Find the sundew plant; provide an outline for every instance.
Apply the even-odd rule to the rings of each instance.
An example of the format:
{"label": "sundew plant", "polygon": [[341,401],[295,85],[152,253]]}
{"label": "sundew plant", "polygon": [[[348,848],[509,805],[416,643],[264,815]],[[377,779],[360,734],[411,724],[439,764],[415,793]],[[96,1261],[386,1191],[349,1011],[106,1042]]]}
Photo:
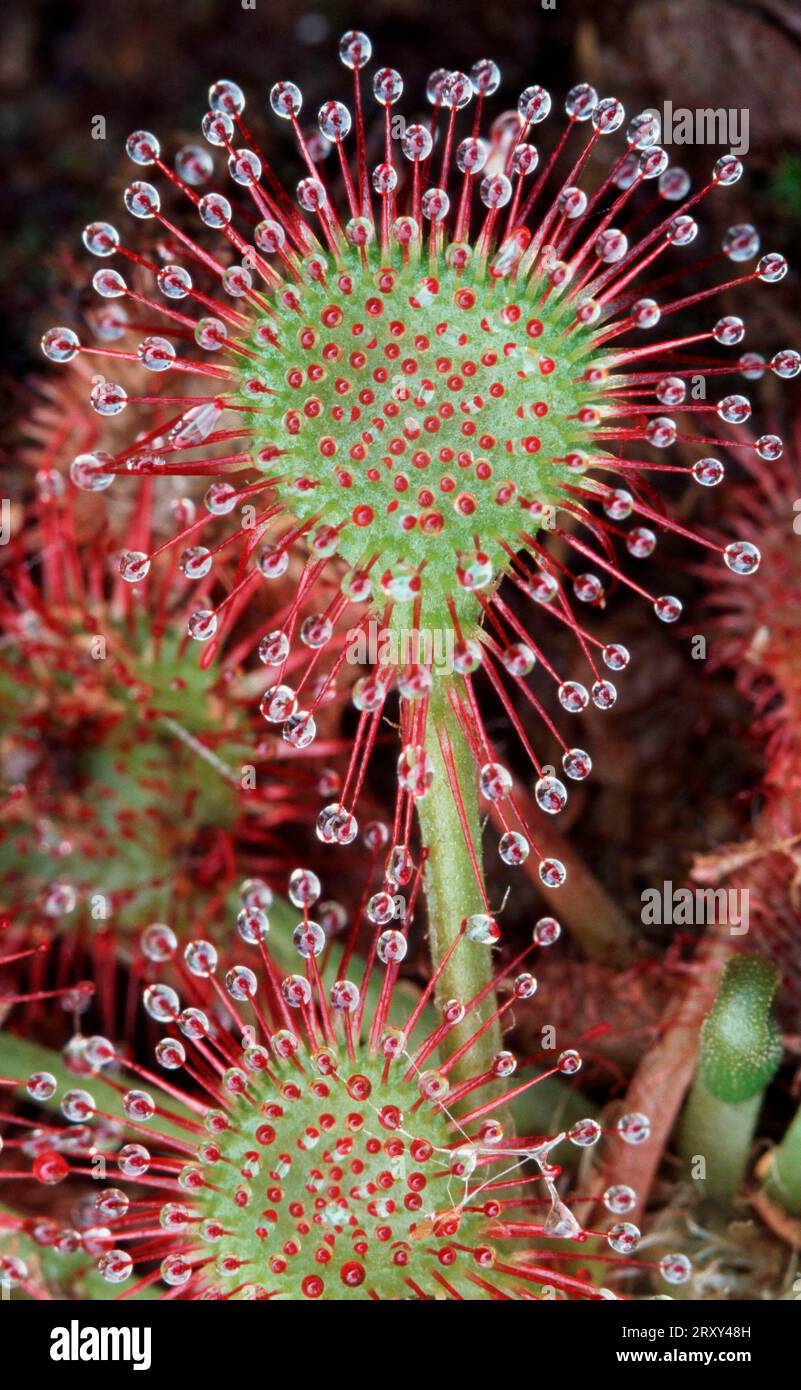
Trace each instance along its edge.
{"label": "sundew plant", "polygon": [[[285,968],[262,881],[244,883],[232,945],[213,908],[184,925],[142,921],[137,970],[157,1066],[129,1046],[76,1030],[68,1045],[76,1086],[43,1067],[4,1078],[13,1094],[62,1111],[37,1144],[20,1139],[14,1186],[85,1181],[98,1151],[118,1173],[94,1198],[84,1231],[15,1214],[8,1226],[23,1242],[85,1255],[109,1296],[262,1300],[618,1298],[633,1286],[648,1295],[691,1278],[686,1254],[639,1250],[635,1191],[611,1181],[595,1201],[569,1186],[567,1151],[594,1147],[606,1128],[591,1115],[548,1133],[522,1132],[516,1101],[539,1083],[576,1074],[583,1058],[570,1046],[548,1060],[517,1055],[503,1034],[538,989],[527,959],[559,939],[558,898],[568,870],[547,845],[548,827],[593,768],[570,723],[587,708],[610,711],[631,658],[625,641],[598,638],[593,618],[626,589],[666,625],[680,621],[683,604],[652,578],[648,561],[663,536],[745,585],[761,561],[753,540],[720,538],[673,515],[659,484],[681,474],[705,490],[722,484],[733,449],[771,465],[783,452],[776,433],[730,436],[752,413],[743,383],[767,368],[781,379],[799,374],[801,355],[787,347],[766,362],[743,350],[744,320],[729,309],[784,278],[788,265],[748,224],[732,224],[711,267],[692,252],[704,206],[742,178],[740,158],[722,153],[697,188],[659,144],[659,122],[582,82],[558,102],[536,83],[499,107],[500,69],[489,59],[429,78],[427,117],[407,122],[401,73],[373,63],[370,38],[352,29],[341,37],[342,90],[309,119],[298,84],[276,80],[270,91],[271,137],[254,133],[241,86],[226,77],[210,85],[201,142],[171,148],[151,131],[134,130],[125,147],[134,167],[119,227],[101,206],[83,234],[96,292],[116,316],[48,328],[41,345],[49,362],[89,366],[91,410],[135,422],[119,447],[79,456],[69,486],[86,494],[138,488],[139,518],[103,576],[133,632],[158,618],[159,644],[145,648],[151,687],[196,691],[198,738],[207,753],[237,691],[248,690],[252,708],[232,730],[318,771],[332,707],[349,709],[340,773],[309,820],[334,890],[365,830],[379,870],[335,935],[319,911],[320,877],[287,858],[295,968]],[[504,951],[502,910],[486,882],[487,853],[495,874],[531,866],[554,911],[536,921],[523,954]],[[399,989],[424,906],[429,966],[412,999]],[[608,1127],[628,1146],[649,1143],[649,1116],[633,1110]],[[273,148],[288,135],[296,146],[298,182],[279,180]],[[160,516],[161,486],[177,477],[196,500]],[[373,772],[389,759],[394,782],[376,824]],[[688,385],[701,372],[714,399],[696,399]],[[483,823],[491,811],[501,831],[491,851]],[[23,1256],[14,1254],[17,1285],[33,1279]],[[497,751],[499,722],[514,756]]]}

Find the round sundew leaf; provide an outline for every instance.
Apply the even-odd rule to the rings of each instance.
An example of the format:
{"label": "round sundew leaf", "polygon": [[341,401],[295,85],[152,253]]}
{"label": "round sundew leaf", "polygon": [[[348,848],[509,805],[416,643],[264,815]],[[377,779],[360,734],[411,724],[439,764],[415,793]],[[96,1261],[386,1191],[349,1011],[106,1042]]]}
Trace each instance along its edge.
{"label": "round sundew leaf", "polygon": [[563,502],[562,484],[575,480],[564,460],[587,442],[587,430],[579,412],[598,407],[602,387],[583,376],[594,343],[591,329],[580,327],[566,336],[575,312],[557,295],[541,303],[541,282],[493,281],[478,264],[456,271],[443,259],[429,275],[419,263],[387,267],[372,246],[361,256],[347,250],[337,274],[324,281],[304,279],[286,305],[279,295],[270,322],[255,317],[248,342],[249,356],[237,397],[244,411],[258,401],[252,455],[269,459],[280,441],[283,475],[276,488],[282,505],[302,524],[324,513],[341,557],[354,568],[371,558],[375,585],[394,600],[404,623],[419,593],[422,622],[432,629],[451,628],[453,604],[462,617],[475,617],[526,534],[536,534],[549,507],[554,514]]}

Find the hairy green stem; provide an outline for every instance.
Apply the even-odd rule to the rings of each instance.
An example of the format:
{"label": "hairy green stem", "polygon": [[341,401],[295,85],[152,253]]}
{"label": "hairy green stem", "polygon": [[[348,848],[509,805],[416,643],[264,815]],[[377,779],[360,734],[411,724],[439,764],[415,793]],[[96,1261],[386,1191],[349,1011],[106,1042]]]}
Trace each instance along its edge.
{"label": "hairy green stem", "polygon": [[705,1020],[701,1034],[697,1072],[684,1115],[680,1145],[691,1176],[703,1179],[705,1195],[720,1203],[728,1203],[737,1192],[745,1176],[763,1095],[779,1064],[783,1048],[773,1017],[772,1005],[779,978],[772,964],[754,955],[739,954],[729,961],[725,969],[711,1011]]}
{"label": "hairy green stem", "polygon": [[[474,756],[447,698],[448,678],[437,678],[429,705],[426,734],[426,751],[433,765],[433,782],[427,794],[417,802],[422,842],[427,851],[426,882],[430,954],[435,969],[459,934],[463,919],[486,910],[476,874],[482,876],[481,830]],[[465,939],[455,950],[442,971],[436,990],[437,1004],[456,998],[467,1004],[492,979],[492,961],[490,947]],[[452,1071],[453,1079],[461,1079],[487,1069],[501,1045],[501,1026],[496,1022],[482,1034]],[[490,991],[481,1005],[449,1032],[443,1048],[449,1056],[471,1037],[495,1007],[495,991]]]}
{"label": "hairy green stem", "polygon": [[681,1149],[692,1177],[699,1177],[698,1162],[703,1159],[703,1182],[705,1195],[717,1203],[726,1204],[736,1195],[744,1180],[763,1095],[761,1091],[751,1098],[734,1103],[723,1101],[715,1097],[697,1076],[688,1100],[683,1119]]}
{"label": "hairy green stem", "polygon": [[763,1188],[765,1194],[769,1199],[782,1207],[791,1215],[797,1217],[801,1217],[801,1107],[799,1107],[781,1142],[770,1156],[770,1164]]}

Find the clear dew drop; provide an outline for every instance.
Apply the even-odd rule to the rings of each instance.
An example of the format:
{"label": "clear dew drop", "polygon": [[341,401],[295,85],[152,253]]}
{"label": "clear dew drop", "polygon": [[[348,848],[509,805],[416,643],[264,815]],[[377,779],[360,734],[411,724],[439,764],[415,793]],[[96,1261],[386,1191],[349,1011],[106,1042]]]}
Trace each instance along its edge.
{"label": "clear dew drop", "polygon": [[226,112],[212,110],[205,114],[201,123],[202,134],[209,144],[216,147],[221,147],[229,144],[234,135],[234,123]]}
{"label": "clear dew drop", "polygon": [[305,618],[300,627],[300,639],[304,645],[315,651],[323,647],[330,641],[333,632],[333,625],[330,619],[323,614],[316,614]]}
{"label": "clear dew drop", "polygon": [[239,886],[239,896],[243,906],[250,908],[257,908],[263,912],[267,911],[273,903],[273,891],[263,879],[254,877],[243,880]]}
{"label": "clear dew drop", "polygon": [[353,982],[346,980],[337,980],[331,987],[330,996],[332,1007],[339,1012],[351,1014],[355,1013],[358,1008],[361,996],[359,989]]}
{"label": "clear dew drop", "polygon": [[147,575],[150,569],[150,561],[146,553],[135,551],[128,551],[121,556],[119,562],[119,572],[123,580],[133,584],[141,582]]}
{"label": "clear dew drop", "polygon": [[569,1049],[561,1052],[557,1060],[557,1067],[560,1072],[567,1075],[572,1075],[579,1071],[582,1065],[582,1059],[579,1053],[573,1049]]}
{"label": "clear dew drop", "polygon": [[397,773],[400,786],[411,794],[416,800],[426,795],[433,782],[434,772],[432,761],[422,745],[408,745],[403,750],[398,760]]}
{"label": "clear dew drop", "polygon": [[592,761],[590,755],[585,750],[578,748],[570,748],[562,755],[562,765],[566,775],[572,780],[579,781],[586,779],[592,771]]}
{"label": "clear dew drop", "polygon": [[26,1086],[27,1091],[31,1098],[37,1101],[42,1102],[49,1100],[55,1094],[57,1087],[57,1080],[51,1073],[44,1071],[34,1072],[29,1076]]}
{"label": "clear dew drop", "polygon": [[258,569],[265,578],[271,580],[279,578],[287,571],[289,564],[289,554],[287,550],[277,546],[267,545],[261,549],[256,561]]}
{"label": "clear dew drop", "polygon": [[179,997],[174,989],[166,984],[158,983],[147,986],[143,994],[143,1001],[145,1009],[149,1016],[158,1022],[171,1022],[177,1017],[180,1011],[180,1002]]}
{"label": "clear dew drop", "polygon": [[607,1239],[609,1246],[619,1254],[631,1254],[637,1247],[641,1238],[641,1234],[638,1227],[629,1222],[620,1222],[612,1226],[607,1233]]}
{"label": "clear dew drop", "polygon": [[174,169],[179,178],[192,188],[200,187],[210,179],[214,171],[213,159],[207,150],[201,145],[191,143],[181,147],[176,153],[174,159]]}
{"label": "clear dew drop", "polygon": [[528,840],[522,833],[514,831],[504,832],[499,843],[499,854],[502,861],[510,867],[519,867],[528,859],[530,852],[530,844]]}
{"label": "clear dew drop", "polygon": [[148,219],[155,216],[160,210],[160,198],[158,192],[152,184],[136,180],[125,189],[123,197],[124,204],[128,212],[133,216],[139,219]]}
{"label": "clear dew drop", "polygon": [[511,644],[505,648],[501,655],[502,662],[506,670],[511,674],[519,678],[527,675],[534,669],[536,662],[535,653],[527,643],[519,642]]}
{"label": "clear dew drop", "polygon": [[501,933],[497,923],[493,917],[487,914],[479,913],[470,916],[462,921],[462,930],[470,941],[484,945],[494,945],[499,941]]}
{"label": "clear dew drop", "polygon": [[372,55],[372,44],[369,38],[364,32],[353,29],[345,32],[341,37],[339,43],[339,56],[342,63],[351,70],[359,70],[368,64]]}
{"label": "clear dew drop", "polygon": [[563,783],[554,776],[549,775],[539,778],[535,785],[535,797],[538,807],[549,814],[556,814],[565,808],[567,801],[567,791]]}
{"label": "clear dew drop", "polygon": [[179,568],[186,578],[192,580],[199,580],[210,573],[213,561],[211,553],[205,546],[192,546],[183,551],[179,559]]}
{"label": "clear dew drop", "polygon": [[231,80],[223,78],[214,82],[209,89],[208,95],[209,105],[213,111],[224,113],[229,116],[241,114],[245,107],[245,99],[244,94],[238,84]]}
{"label": "clear dew drop", "polygon": [[371,896],[367,904],[367,918],[376,925],[385,926],[396,914],[396,901],[390,893],[382,891]]}
{"label": "clear dew drop", "polygon": [[402,932],[394,929],[385,930],[379,937],[377,945],[377,953],[380,960],[385,964],[399,964],[405,958],[407,951],[407,942]]}
{"label": "clear dew drop", "polygon": [[76,1088],[65,1092],[61,1100],[61,1110],[66,1119],[73,1123],[82,1123],[93,1116],[96,1108],[95,1102],[90,1093],[82,1089]]}
{"label": "clear dew drop", "polygon": [[90,403],[94,411],[98,414],[105,417],[112,417],[122,412],[126,407],[128,398],[125,390],[121,385],[101,379],[92,388],[90,395]]}
{"label": "clear dew drop", "polygon": [[681,1253],[670,1253],[663,1256],[659,1263],[660,1273],[667,1283],[677,1285],[686,1283],[692,1277],[693,1267],[691,1261],[687,1256]]}
{"label": "clear dew drop", "polygon": [[783,455],[783,442],[780,436],[772,434],[766,434],[759,437],[756,442],[756,450],[760,457],[769,461],[776,461]]}
{"label": "clear dew drop", "polygon": [[150,1151],[142,1144],[132,1143],[123,1146],[119,1151],[117,1161],[119,1170],[124,1176],[135,1179],[148,1172],[151,1161]]}
{"label": "clear dew drop", "polygon": [[188,943],[184,951],[184,958],[189,971],[198,978],[208,978],[215,973],[218,963],[218,952],[211,942],[199,939]]}
{"label": "clear dew drop", "polygon": [[[219,193],[206,193],[197,205],[197,214],[206,227],[219,231],[228,226],[234,212],[227,198]],[[213,346],[202,325],[213,324],[225,332],[224,325],[216,318],[200,318],[195,329],[195,339],[202,347]]]}
{"label": "clear dew drop", "polygon": [[740,394],[731,394],[721,399],[716,408],[719,415],[726,422],[736,424],[743,424],[750,418],[752,411],[751,403],[748,398]]}
{"label": "clear dew drop", "polygon": [[312,743],[316,737],[316,722],[312,714],[306,710],[298,710],[283,723],[282,730],[282,737],[285,742],[297,749],[304,749]]}
{"label": "clear dew drop", "polygon": [[600,1124],[592,1118],[586,1118],[576,1122],[568,1132],[568,1139],[576,1146],[582,1148],[594,1146],[600,1139],[602,1132]]}
{"label": "clear dew drop", "polygon": [[636,1145],[646,1142],[650,1136],[650,1121],[642,1112],[627,1112],[617,1122],[615,1128],[621,1139],[627,1144]]}
{"label": "clear dew drop", "polygon": [[307,921],[296,926],[293,932],[293,944],[298,952],[304,959],[315,958],[321,955],[325,948],[326,940],[325,933],[318,923],[311,921]]}
{"label": "clear dew drop", "polygon": [[218,623],[217,614],[212,610],[200,609],[194,611],[190,616],[187,623],[187,631],[189,636],[197,641],[204,642],[209,640],[216,634]]}
{"label": "clear dew drop", "polygon": [[591,694],[593,704],[600,710],[609,710],[617,701],[617,690],[613,683],[607,679],[602,679],[593,683]]}
{"label": "clear dew drop", "polygon": [[269,919],[264,911],[254,906],[242,907],[236,918],[238,932],[241,938],[249,944],[255,945],[266,939],[270,929]]}
{"label": "clear dew drop", "polygon": [[183,267],[176,265],[167,265],[158,271],[157,282],[159,289],[166,298],[178,300],[185,298],[192,289],[192,282],[190,274]]}
{"label": "clear dew drop", "polygon": [[80,490],[90,492],[100,492],[109,487],[114,480],[114,473],[104,471],[104,465],[113,463],[110,456],[104,453],[85,453],[77,456],[70,465],[70,479]]}
{"label": "clear dew drop", "polygon": [[97,1263],[98,1270],[104,1280],[109,1283],[116,1284],[122,1283],[129,1278],[133,1270],[133,1259],[128,1253],[120,1249],[113,1249],[101,1255]]}
{"label": "clear dew drop", "polygon": [[629,490],[622,488],[617,488],[609,491],[603,503],[603,508],[606,514],[613,520],[626,520],[632,513],[634,499]]}
{"label": "clear dew drop", "polygon": [[656,535],[650,528],[642,527],[636,527],[627,534],[626,545],[629,552],[634,558],[641,559],[648,558],[654,551],[656,544]]}
{"label": "clear dew drop", "polygon": [[567,877],[567,872],[564,864],[559,860],[553,857],[546,857],[541,860],[538,869],[540,879],[544,886],[551,888],[557,888],[563,885]]}
{"label": "clear dew drop", "polygon": [[784,379],[794,379],[801,371],[801,353],[793,349],[785,349],[777,352],[771,360],[770,367],[777,376]]}
{"label": "clear dew drop", "polygon": [[308,907],[317,902],[321,895],[322,887],[319,878],[312,870],[297,868],[290,875],[288,891],[289,897],[294,906],[301,908]]}
{"label": "clear dew drop", "polygon": [[766,283],[775,283],[784,278],[788,270],[788,263],[785,257],[777,253],[769,253],[760,259],[757,266],[757,272],[759,279]]}
{"label": "clear dew drop", "polygon": [[260,711],[265,720],[272,723],[283,723],[295,714],[298,706],[297,697],[292,687],[285,684],[281,684],[267,688],[263,695],[260,704]]}
{"label": "clear dew drop", "polygon": [[559,938],[561,934],[561,924],[555,919],[549,915],[538,920],[533,929],[532,938],[535,944],[541,947],[547,947],[553,945]]}
{"label": "clear dew drop", "polygon": [[290,651],[290,642],[287,634],[280,630],[274,630],[264,636],[261,640],[258,647],[258,654],[261,661],[267,665],[282,665],[286,660]]}
{"label": "clear dew drop", "polygon": [[628,666],[630,659],[630,655],[627,648],[620,644],[616,643],[607,645],[603,649],[602,655],[604,663],[608,668],[614,671],[619,671],[624,669]]}
{"label": "clear dew drop", "polygon": [[488,800],[494,802],[504,799],[512,789],[512,778],[508,770],[498,763],[487,763],[480,770],[479,783],[481,794]]}
{"label": "clear dew drop", "polygon": [[90,253],[99,257],[106,257],[114,254],[119,245],[120,238],[117,230],[112,224],[105,222],[95,222],[87,225],[82,234],[83,244]]}
{"label": "clear dew drop", "polygon": [[159,1041],[155,1050],[156,1061],[167,1070],[179,1070],[186,1062],[186,1051],[183,1044],[179,1040],[172,1038],[167,1038]]}
{"label": "clear dew drop", "polygon": [[358,823],[355,817],[341,803],[331,802],[318,815],[316,826],[317,837],[324,843],[345,846],[352,843],[358,833]]}
{"label": "clear dew drop", "polygon": [[454,669],[457,674],[464,675],[472,674],[479,669],[482,663],[482,652],[479,643],[472,639],[462,639],[455,644],[453,657]]}
{"label": "clear dew drop", "polygon": [[168,925],[161,923],[152,923],[141,933],[140,944],[143,955],[149,960],[159,963],[169,960],[176,951],[178,943],[175,933]]}
{"label": "clear dew drop", "polygon": [[410,882],[414,871],[414,867],[412,857],[406,845],[400,844],[392,847],[388,856],[385,871],[387,880],[391,885],[404,886]]}
{"label": "clear dew drop", "polygon": [[151,1094],[136,1088],[124,1093],[122,1103],[126,1116],[131,1120],[140,1123],[150,1121],[156,1112],[156,1106]]}
{"label": "clear dew drop", "polygon": [[636,1192],[630,1186],[623,1184],[616,1184],[607,1188],[603,1195],[603,1202],[608,1211],[616,1215],[624,1215],[633,1210],[636,1205]]}
{"label": "clear dew drop", "polygon": [[744,575],[752,574],[758,569],[761,558],[758,548],[750,542],[744,541],[735,541],[726,546],[724,553],[724,560],[728,568],[735,574]]}
{"label": "clear dew drop", "polygon": [[493,566],[489,557],[482,551],[477,550],[472,552],[461,555],[456,567],[456,578],[461,587],[470,592],[476,591],[486,587],[493,579]]}
{"label": "clear dew drop", "polygon": [[664,623],[672,623],[678,620],[683,610],[682,602],[676,597],[671,595],[665,595],[657,598],[654,603],[654,610],[658,618]]}
{"label": "clear dew drop", "polygon": [[577,713],[587,708],[589,701],[589,693],[581,683],[574,681],[562,682],[558,689],[559,702],[565,710],[571,713]]}
{"label": "clear dew drop", "polygon": [[694,462],[691,469],[693,478],[699,485],[706,487],[717,486],[723,480],[725,469],[722,462],[712,457],[706,457]]}

